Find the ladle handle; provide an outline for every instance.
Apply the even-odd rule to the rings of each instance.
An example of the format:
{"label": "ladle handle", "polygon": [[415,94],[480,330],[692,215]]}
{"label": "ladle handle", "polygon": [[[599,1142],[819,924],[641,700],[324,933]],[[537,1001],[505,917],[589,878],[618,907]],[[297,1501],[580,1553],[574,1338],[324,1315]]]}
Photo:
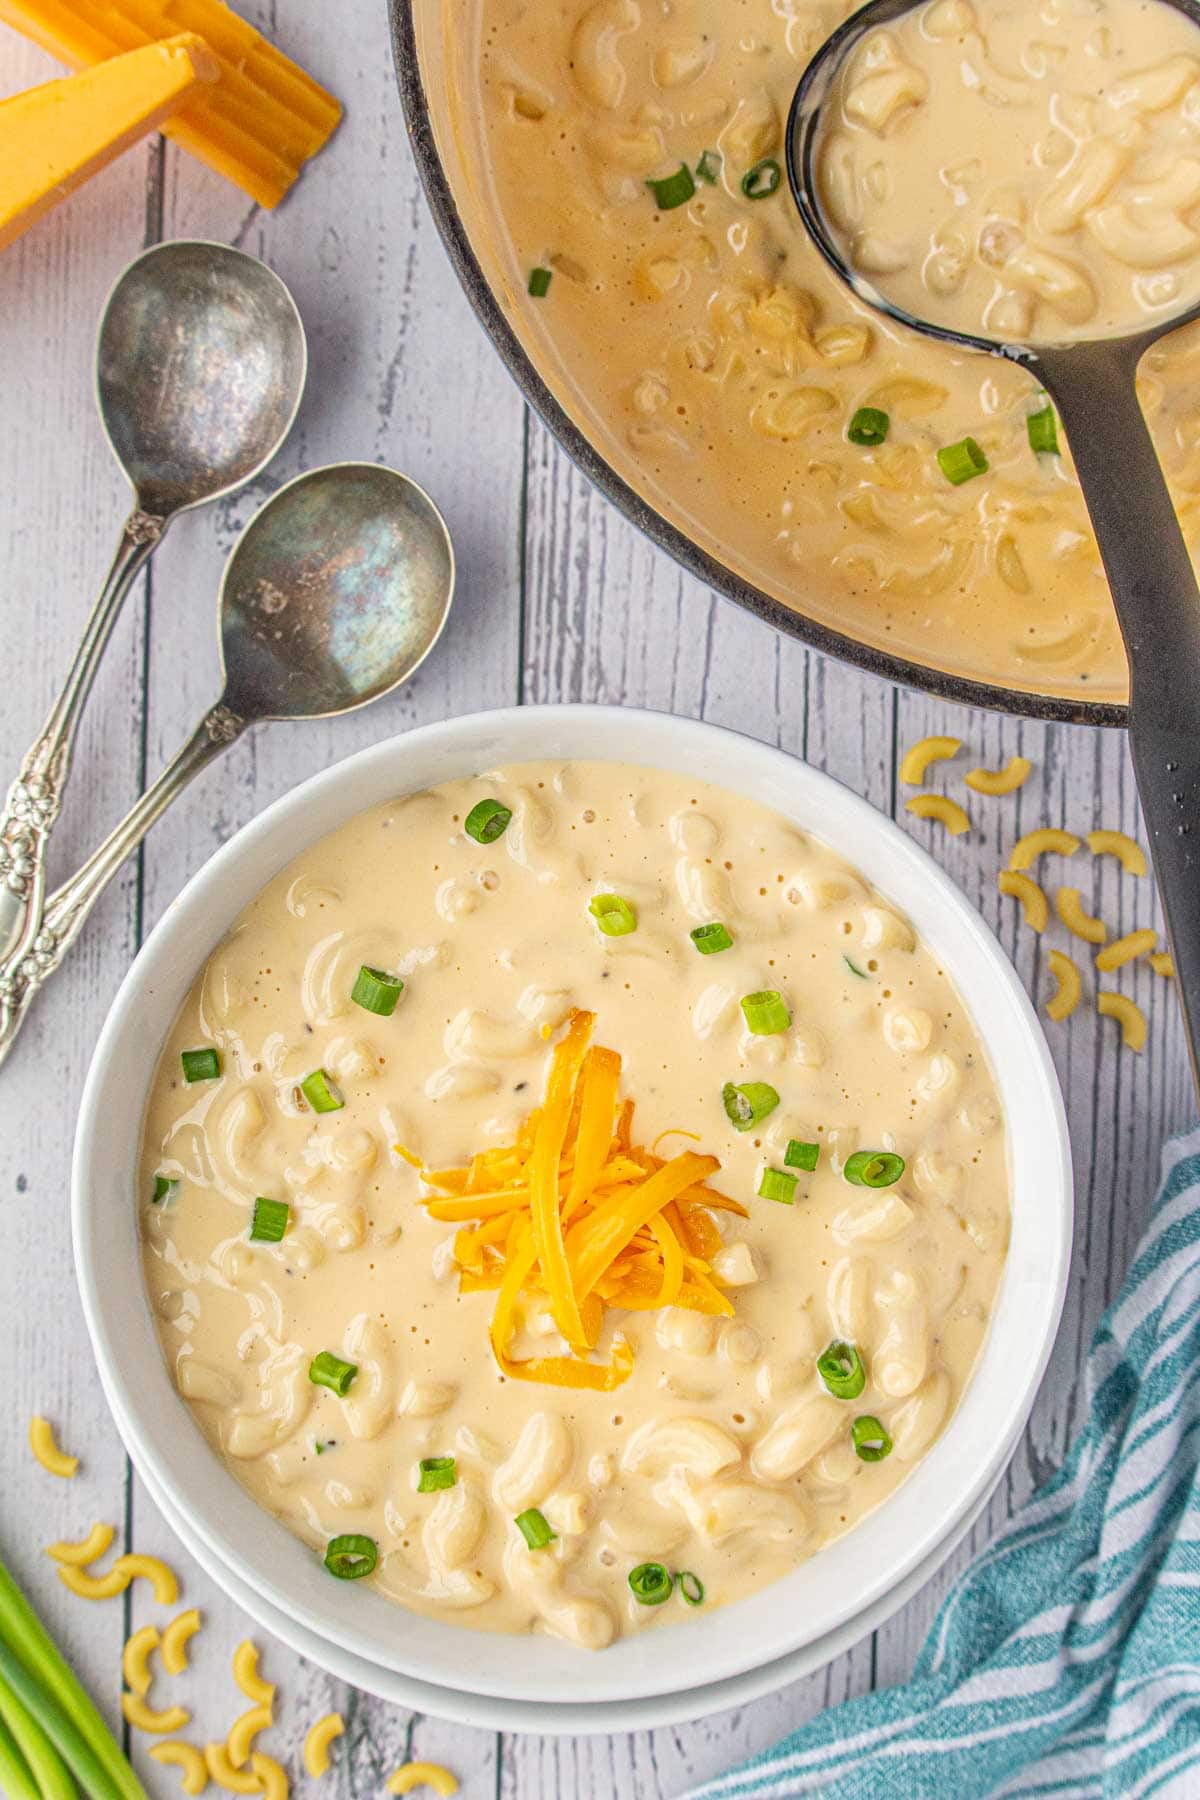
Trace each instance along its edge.
{"label": "ladle handle", "polygon": [[185,745],[132,809],[74,875],[48,898],[37,934],[23,960],[0,962],[0,1065],[4,1061],[22,1025],[34,996],[59,966],[112,877],[183,788],[240,735],[247,723],[221,702],[205,715]]}
{"label": "ladle handle", "polygon": [[1138,349],[1128,344],[1083,343],[1039,357],[1041,377],[1060,410],[1125,641],[1130,673],[1129,741],[1171,951],[1196,1086],[1200,1094],[1200,592],[1190,556],[1135,389]]}
{"label": "ladle handle", "polygon": [[118,613],[132,583],[160,541],[169,521],[136,509],[125,522],[118,549],[96,600],[62,689],[8,793],[0,824],[0,963],[25,956],[40,927],[49,838],[60,811],[79,723]]}

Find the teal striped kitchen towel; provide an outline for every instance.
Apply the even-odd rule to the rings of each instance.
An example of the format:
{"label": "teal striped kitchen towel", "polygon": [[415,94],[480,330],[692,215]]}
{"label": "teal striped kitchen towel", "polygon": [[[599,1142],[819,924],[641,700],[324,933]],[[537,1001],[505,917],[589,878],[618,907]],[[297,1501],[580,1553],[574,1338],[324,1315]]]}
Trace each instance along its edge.
{"label": "teal striped kitchen towel", "polygon": [[1062,1470],[1029,1500],[952,1589],[935,1622],[908,1683],[830,1709],[751,1762],[693,1791],[686,1800],[736,1800],[818,1794],[851,1800],[1138,1800],[1149,1795],[1200,1798],[1200,1131],[1167,1144],[1152,1218],[1122,1292],[1095,1333],[1085,1373],[1086,1422]]}

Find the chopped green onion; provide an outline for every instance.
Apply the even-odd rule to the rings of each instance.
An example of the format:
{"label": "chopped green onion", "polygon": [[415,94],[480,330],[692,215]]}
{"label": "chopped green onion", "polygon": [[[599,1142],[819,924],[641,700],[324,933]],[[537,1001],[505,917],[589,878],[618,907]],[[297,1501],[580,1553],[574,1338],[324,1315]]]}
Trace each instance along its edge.
{"label": "chopped green onion", "polygon": [[886,440],[890,426],[890,415],[883,410],[872,407],[860,407],[853,415],[846,433],[848,441],[861,447],[874,447],[880,445]]}
{"label": "chopped green onion", "polygon": [[744,176],[741,183],[742,192],[748,199],[757,201],[771,196],[778,190],[782,179],[782,172],[780,164],[772,158],[765,158],[756,163]]}
{"label": "chopped green onion", "polygon": [[843,960],[850,971],[857,977],[861,979],[868,979],[867,973],[858,966],[848,955],[844,955]]}
{"label": "chopped green onion", "polygon": [[948,481],[954,485],[959,485],[987,471],[989,467],[987,458],[977,442],[972,437],[967,437],[957,443],[940,448],[936,452],[938,464]]}
{"label": "chopped green onion", "polygon": [[537,1550],[546,1547],[555,1539],[556,1535],[540,1510],[536,1508],[530,1508],[517,1515],[515,1522],[530,1549]]}
{"label": "chopped green onion", "polygon": [[788,1029],[791,1024],[791,1015],[780,994],[773,990],[763,990],[743,997],[740,1003],[748,1028],[755,1035],[774,1035]]}
{"label": "chopped green onion", "polygon": [[549,289],[552,278],[552,271],[544,267],[535,267],[530,272],[528,284],[528,291],[531,296],[537,298],[545,297]]}
{"label": "chopped green onion", "polygon": [[464,824],[465,831],[472,839],[487,846],[502,836],[511,820],[512,814],[510,809],[494,799],[489,798],[479,801],[468,814]]}
{"label": "chopped green onion", "polygon": [[674,1585],[672,1576],[663,1564],[652,1562],[646,1562],[634,1568],[628,1576],[629,1587],[640,1604],[654,1606],[662,1604],[669,1598]]}
{"label": "chopped green onion", "polygon": [[218,1078],[221,1073],[221,1060],[219,1052],[212,1047],[181,1052],[181,1062],[184,1079],[189,1084]]}
{"label": "chopped green onion", "polygon": [[344,1099],[339,1090],[322,1067],[308,1075],[300,1084],[302,1093],[315,1112],[324,1113],[340,1109],[345,1105]]}
{"label": "chopped green onion", "polygon": [[836,1398],[850,1400],[858,1397],[865,1387],[866,1375],[862,1360],[856,1347],[842,1341],[833,1341],[817,1360],[817,1372],[828,1391]]}
{"label": "chopped green onion", "polygon": [[326,1569],[339,1580],[355,1580],[371,1574],[377,1565],[378,1549],[375,1540],[362,1534],[343,1534],[335,1537],[328,1543],[324,1559]]}
{"label": "chopped green onion", "polygon": [[615,894],[595,895],[589,904],[588,911],[595,919],[601,932],[607,936],[613,937],[630,934],[637,928],[637,913],[629,901]]}
{"label": "chopped green onion", "polygon": [[319,1456],[332,1446],[332,1440],[324,1442],[315,1439],[313,1446],[315,1454]]}
{"label": "chopped green onion", "polygon": [[695,172],[696,178],[710,185],[716,185],[719,179],[722,167],[722,159],[720,153],[706,149],[702,154],[697,164]]}
{"label": "chopped green onion", "polygon": [[154,1186],[151,1198],[153,1204],[169,1203],[174,1200],[177,1191],[181,1184],[181,1178],[170,1178],[160,1173],[156,1173],[154,1179]]}
{"label": "chopped green onion", "polygon": [[774,1088],[764,1082],[750,1082],[741,1084],[726,1083],[722,1090],[722,1100],[728,1118],[738,1131],[748,1131],[772,1112],[779,1103],[780,1096]]}
{"label": "chopped green onion", "polygon": [[783,1170],[767,1167],[762,1172],[758,1189],[759,1197],[785,1204],[794,1204],[798,1176]]}
{"label": "chopped green onion", "polygon": [[684,1570],[676,1572],[675,1581],[682,1596],[686,1603],[691,1606],[701,1605],[705,1598],[705,1585],[692,1571]]}
{"label": "chopped green onion", "polygon": [[698,951],[704,956],[719,953],[731,947],[733,943],[732,936],[724,924],[717,921],[692,929],[690,937]]}
{"label": "chopped green onion", "polygon": [[1057,422],[1053,404],[1047,403],[1045,407],[1027,416],[1027,430],[1030,447],[1036,454],[1061,454],[1057,436]]}
{"label": "chopped green onion", "polygon": [[341,1358],[329,1351],[321,1351],[313,1360],[309,1368],[309,1380],[314,1384],[326,1387],[341,1397],[346,1395],[358,1372],[357,1365]]}
{"label": "chopped green onion", "polygon": [[690,169],[682,162],[679,169],[669,177],[656,180],[647,180],[646,185],[652,189],[658,209],[662,211],[672,210],[687,203],[695,194],[695,184]]}
{"label": "chopped green onion", "polygon": [[893,1441],[881,1422],[873,1415],[861,1415],[854,1420],[851,1432],[853,1446],[858,1457],[865,1462],[877,1462],[886,1458],[892,1451]]}
{"label": "chopped green onion", "polygon": [[899,1180],[905,1169],[905,1160],[895,1153],[884,1151],[857,1151],[847,1158],[843,1170],[844,1179],[854,1185],[877,1189],[889,1187]]}
{"label": "chopped green onion", "polygon": [[811,1174],[817,1168],[821,1146],[814,1142],[791,1139],[788,1143],[784,1156],[785,1165]]}
{"label": "chopped green onion", "polygon": [[251,1241],[270,1242],[276,1243],[282,1241],[287,1229],[290,1213],[289,1203],[271,1198],[260,1196],[255,1199],[249,1236]]}
{"label": "chopped green onion", "polygon": [[453,1488],[456,1484],[456,1460],[452,1455],[420,1459],[419,1468],[418,1492],[423,1493],[433,1492]]}
{"label": "chopped green onion", "polygon": [[390,1017],[394,1011],[404,987],[404,981],[382,970],[362,965],[354,982],[351,993],[352,1002],[380,1017]]}

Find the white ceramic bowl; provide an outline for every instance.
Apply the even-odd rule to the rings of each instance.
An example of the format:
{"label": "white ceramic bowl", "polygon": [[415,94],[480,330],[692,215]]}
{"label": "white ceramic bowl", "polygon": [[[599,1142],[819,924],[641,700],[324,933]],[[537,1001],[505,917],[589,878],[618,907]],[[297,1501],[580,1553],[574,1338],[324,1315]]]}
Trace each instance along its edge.
{"label": "white ceramic bowl", "polygon": [[[771,748],[705,724],[625,708],[519,708],[449,721],[388,741],[323,772],[281,799],[222,848],[188,884],[146,943],[119,991],[97,1045],[81,1107],[73,1169],[73,1225],[80,1292],[98,1363],[132,1459],[169,1506],[182,1537],[306,1634],[379,1668],[450,1690],[520,1703],[616,1703],[719,1683],[819,1642],[871,1608],[922,1565],[928,1569],[998,1478],[1027,1417],[1054,1338],[1065,1285],[1071,1236],[1070,1156],[1061,1096],[1037,1019],[1010,965],[984,924],[937,866],[892,823],[840,785]],[[674,769],[746,794],[831,844],[903,911],[941,959],[966,1003],[992,1063],[1009,1129],[1013,1216],[1010,1252],[980,1363],[953,1419],[930,1453],[883,1508],[787,1577],[746,1600],[591,1654],[540,1636],[512,1640],[407,1613],[370,1588],[332,1582],[311,1552],[256,1505],[210,1449],[169,1378],[143,1289],[133,1188],[145,1092],[162,1042],[202,963],[242,909],[284,864],[354,813],[400,795],[500,765],[543,758],[608,760]]]}

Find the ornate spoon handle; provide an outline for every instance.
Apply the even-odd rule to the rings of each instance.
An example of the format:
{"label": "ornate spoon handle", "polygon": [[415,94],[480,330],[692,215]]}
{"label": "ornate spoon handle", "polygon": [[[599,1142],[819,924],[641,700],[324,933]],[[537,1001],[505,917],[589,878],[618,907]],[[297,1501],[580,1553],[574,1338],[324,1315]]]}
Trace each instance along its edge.
{"label": "ornate spoon handle", "polygon": [[89,618],[65,682],[39,736],[23,760],[19,774],[10,788],[0,822],[0,961],[21,959],[40,930],[49,838],[60,811],[80,719],[119,610],[134,579],[160,541],[170,520],[138,510],[128,518],[115,556]]}
{"label": "ornate spoon handle", "polygon": [[55,970],[81,930],[97,900],[129,854],[140,844],[148,831],[184,787],[241,734],[247,724],[222,702],[210,709],[175,758],[80,869],[48,898],[37,930],[26,952],[19,958],[11,957],[0,963],[0,1065],[4,1061],[20,1029],[33,998]]}

